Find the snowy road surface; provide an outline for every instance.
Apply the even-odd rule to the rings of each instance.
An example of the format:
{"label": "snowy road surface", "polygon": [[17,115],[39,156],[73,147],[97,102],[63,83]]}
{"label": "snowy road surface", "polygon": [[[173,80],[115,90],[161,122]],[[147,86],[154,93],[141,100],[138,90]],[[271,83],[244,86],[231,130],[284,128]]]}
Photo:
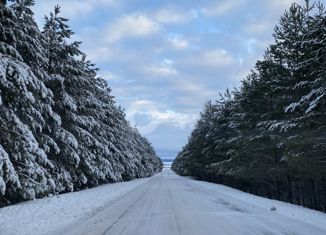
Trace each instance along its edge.
{"label": "snowy road surface", "polygon": [[67,234],[97,234],[128,235],[181,235],[210,235],[217,234],[221,235],[228,234],[237,235],[248,234],[270,235],[274,234],[291,235],[297,234],[308,235],[326,235],[325,227],[319,227],[277,214],[277,204],[275,212],[258,206],[237,196],[244,193],[236,191],[234,197],[228,193],[224,194],[222,189],[227,187],[219,187],[213,184],[195,181],[188,178],[178,176],[169,169],[165,169],[162,173],[154,177],[149,181],[121,198],[110,206],[73,229],[67,232]]}
{"label": "snowy road surface", "polygon": [[[282,202],[259,197],[249,194],[221,185],[197,181],[184,177],[178,176],[169,169],[164,169],[163,172],[150,178],[134,180],[129,182],[104,185],[87,190],[55,196],[19,204],[0,209],[0,235],[75,234],[146,235],[172,235],[176,234],[185,235],[256,235],[272,235],[276,234],[289,235],[326,235],[326,214],[316,211]],[[273,206],[276,210],[270,211]]]}

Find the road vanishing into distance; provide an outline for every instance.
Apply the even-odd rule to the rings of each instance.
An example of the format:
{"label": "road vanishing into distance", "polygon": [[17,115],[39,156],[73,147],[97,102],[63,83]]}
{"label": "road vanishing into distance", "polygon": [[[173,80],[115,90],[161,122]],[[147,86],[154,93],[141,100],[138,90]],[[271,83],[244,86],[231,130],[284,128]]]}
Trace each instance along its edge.
{"label": "road vanishing into distance", "polygon": [[274,211],[247,202],[240,197],[232,196],[223,193],[223,187],[217,187],[217,185],[198,181],[185,177],[180,177],[170,170],[165,168],[162,173],[156,175],[147,182],[129,193],[124,195],[94,216],[83,222],[80,225],[66,231],[67,234],[135,235],[256,235],[325,235],[326,231],[313,225],[280,215]]}

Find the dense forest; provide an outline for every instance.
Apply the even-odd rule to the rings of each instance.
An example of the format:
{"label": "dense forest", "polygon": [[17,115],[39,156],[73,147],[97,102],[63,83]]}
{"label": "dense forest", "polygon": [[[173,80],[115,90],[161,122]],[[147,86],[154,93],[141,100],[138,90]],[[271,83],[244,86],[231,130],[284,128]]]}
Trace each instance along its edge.
{"label": "dense forest", "polygon": [[60,7],[56,6],[53,12],[45,18],[45,26],[41,31],[35,22],[31,8],[34,4],[34,0],[12,0],[7,2],[2,0],[0,4],[0,206],[55,194],[79,190],[103,183],[123,181],[141,177],[147,177],[161,170],[162,164],[148,140],[143,137],[126,121],[124,112],[115,102],[107,82],[97,76],[97,70],[80,49],[80,42],[72,42],[71,37],[73,33],[68,24],[68,20],[60,16]]}
{"label": "dense forest", "polygon": [[274,29],[274,41],[267,49],[262,60],[258,60],[255,67],[243,81],[240,87],[231,91],[228,90],[217,99],[206,104],[196,125],[186,145],[173,163],[172,168],[177,174],[194,176],[199,179],[219,183],[261,196],[293,203],[326,212],[326,13],[325,8],[321,2],[313,3],[306,1],[303,5],[293,4],[282,16],[279,23]]}

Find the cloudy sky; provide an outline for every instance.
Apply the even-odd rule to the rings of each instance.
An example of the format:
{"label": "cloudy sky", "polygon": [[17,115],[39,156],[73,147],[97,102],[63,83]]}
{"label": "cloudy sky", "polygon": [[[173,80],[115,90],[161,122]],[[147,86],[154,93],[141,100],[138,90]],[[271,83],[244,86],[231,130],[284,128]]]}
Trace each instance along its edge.
{"label": "cloudy sky", "polygon": [[272,40],[273,28],[284,11],[294,0],[180,0],[176,1],[158,0],[51,0],[42,1],[37,0],[34,8],[36,20],[42,27],[44,15],[51,11],[54,5],[59,4],[62,8],[62,16],[69,18],[71,27],[76,33],[74,40],[78,40],[83,42],[82,48],[93,62],[100,68],[100,75],[107,80],[112,89],[117,101],[126,111],[127,117],[153,144],[157,151],[168,150],[178,151],[185,143],[196,121],[204,103],[210,99],[215,99],[222,90],[239,86],[240,82],[254,66],[256,60],[261,58],[267,46]]}

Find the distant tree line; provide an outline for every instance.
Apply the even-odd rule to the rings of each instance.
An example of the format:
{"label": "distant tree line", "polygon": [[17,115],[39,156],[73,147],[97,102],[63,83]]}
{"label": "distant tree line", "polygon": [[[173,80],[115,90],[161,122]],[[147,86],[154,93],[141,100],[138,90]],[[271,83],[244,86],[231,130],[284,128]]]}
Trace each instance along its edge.
{"label": "distant tree line", "polygon": [[97,76],[97,70],[80,49],[80,42],[75,42],[70,39],[73,33],[68,24],[68,20],[60,16],[60,7],[56,6],[53,12],[45,18],[44,29],[40,31],[33,17],[33,13],[30,7],[34,5],[34,0],[11,0],[7,6],[5,1],[1,1],[0,8],[0,206],[49,195],[78,190],[104,183],[123,181],[152,175],[161,170],[162,164],[148,140],[141,136],[137,130],[129,125],[121,108],[117,106],[111,94],[111,90],[106,81]]}
{"label": "distant tree line", "polygon": [[206,104],[200,118],[187,143],[172,165],[172,169],[179,174],[195,176],[199,179],[223,184],[243,190],[257,195],[289,202],[322,211],[326,211],[326,14],[324,5],[320,2],[312,4],[307,0],[304,5],[293,4],[284,14],[275,28],[273,33],[274,43],[268,47],[263,59],[257,62],[255,68],[242,82],[240,88],[225,92],[218,100]]}

